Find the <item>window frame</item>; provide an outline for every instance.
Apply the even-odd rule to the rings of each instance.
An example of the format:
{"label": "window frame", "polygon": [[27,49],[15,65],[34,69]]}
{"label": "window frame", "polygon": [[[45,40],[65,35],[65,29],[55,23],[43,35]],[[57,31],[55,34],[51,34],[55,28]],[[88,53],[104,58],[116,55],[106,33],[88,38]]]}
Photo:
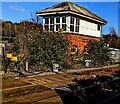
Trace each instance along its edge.
{"label": "window frame", "polygon": [[50,17],[50,24],[54,24],[54,17]]}
{"label": "window frame", "polygon": [[78,32],[79,33],[80,22],[80,18],[76,18],[75,28],[75,32]]}
{"label": "window frame", "polygon": [[[61,17],[62,19],[61,23],[62,21],[62,27],[63,31],[66,31],[67,29],[66,16]],[[64,27],[64,28],[63,29],[63,27]]]}
{"label": "window frame", "polygon": [[66,23],[66,16],[63,16],[62,19],[62,23]]}
{"label": "window frame", "polygon": [[[60,25],[60,18],[61,17],[56,17],[56,23],[57,25],[59,22]],[[59,21],[58,23],[57,19],[59,19]]]}
{"label": "window frame", "polygon": [[74,32],[74,28],[75,18],[71,16],[70,19],[70,32]]}
{"label": "window frame", "polygon": [[70,24],[74,24],[74,17],[71,16],[70,19]]}
{"label": "window frame", "polygon": [[78,52],[78,48],[76,46],[72,46],[71,49],[71,54],[76,54]]}
{"label": "window frame", "polygon": [[[45,24],[49,24],[49,18],[47,16],[45,19]],[[48,19],[48,23],[46,23],[46,19]]]}
{"label": "window frame", "polygon": [[[50,21],[49,19],[50,23],[49,21],[50,27],[50,31],[54,31],[54,24],[55,20],[54,22],[54,17],[50,17]],[[51,29],[51,27],[52,27],[52,28]]]}
{"label": "window frame", "polygon": [[98,24],[97,26],[97,30],[100,31],[101,30],[101,26]]}
{"label": "window frame", "polygon": [[[56,30],[57,32],[60,28],[60,16],[56,17],[55,16],[55,20],[56,26],[55,24]],[[59,19],[59,22],[56,20]]]}
{"label": "window frame", "polygon": [[62,24],[62,27],[63,31],[66,31],[67,27],[66,29],[67,25],[66,24]]}
{"label": "window frame", "polygon": [[60,24],[56,24],[56,30],[57,32],[59,28],[60,30]]}
{"label": "window frame", "polygon": [[[45,24],[44,25],[45,31],[48,31],[49,30],[49,18],[47,16],[45,19]],[[47,22],[46,24],[46,20],[47,18]],[[46,28],[47,26],[48,28]]]}

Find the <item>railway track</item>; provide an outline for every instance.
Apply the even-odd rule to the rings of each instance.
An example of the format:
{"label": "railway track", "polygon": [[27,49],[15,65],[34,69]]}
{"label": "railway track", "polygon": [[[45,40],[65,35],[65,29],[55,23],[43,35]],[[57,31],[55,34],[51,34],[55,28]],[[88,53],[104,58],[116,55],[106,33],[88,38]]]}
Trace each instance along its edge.
{"label": "railway track", "polygon": [[[101,81],[100,77],[98,82],[98,79],[97,81],[93,79],[95,83],[93,85],[93,82],[89,83],[89,86],[86,79],[85,81],[78,81],[75,83],[70,85],[64,86],[66,85],[64,85],[60,87],[58,86],[59,87],[54,87],[54,88],[56,91],[60,96],[63,100],[64,104],[69,104],[67,103],[76,104],[120,104],[120,77],[114,77],[110,79],[108,77],[108,80],[103,82],[103,78],[101,82],[100,79]],[[66,90],[65,88],[66,87]]]}
{"label": "railway track", "polygon": [[[61,96],[60,95],[57,91],[59,90],[67,93],[75,93],[78,89],[78,93],[80,89],[83,88],[82,91],[86,91],[84,90],[88,87],[90,87],[89,89],[95,86],[105,86],[108,81],[110,81],[110,76],[111,77],[111,81],[119,79],[119,74],[120,66],[114,66],[110,67],[98,68],[98,71],[95,67],[95,69],[87,70],[82,71],[82,70],[77,72],[77,71],[62,73],[63,74],[58,74],[43,76],[38,76],[19,79],[15,80],[19,83],[19,81],[26,82],[27,82],[26,88],[24,85],[20,86],[12,87],[12,84],[10,88],[8,85],[6,90],[6,88],[4,88],[3,93],[3,104],[5,103],[18,102],[29,102],[29,104],[45,104],[42,102],[54,102],[55,104],[58,102],[61,104],[62,104]],[[76,90],[71,90],[70,87],[73,83],[73,87],[75,87],[75,84],[78,85],[79,81],[90,79],[95,79],[98,75],[101,76],[105,76],[109,78],[107,81],[104,79],[102,80],[105,80],[103,85],[103,82],[100,83],[99,81],[94,84],[87,86],[80,87]],[[50,89],[44,90],[40,90],[38,87],[37,91],[35,86],[42,86],[48,88],[52,88]],[[27,93],[23,93],[22,95],[22,91],[24,91]],[[30,88],[29,86],[33,86],[33,87]],[[12,82],[13,86],[15,86],[14,83],[13,84]],[[35,90],[32,90],[33,88],[34,87]],[[17,91],[18,93],[16,97],[16,95]],[[16,93],[11,93],[11,92],[15,92]],[[11,96],[6,96],[6,95],[10,95]],[[87,81],[90,82],[90,81],[91,80]],[[18,83],[17,85],[19,85]],[[118,79],[115,79],[116,78]],[[51,90],[52,89],[54,90]]]}
{"label": "railway track", "polygon": [[[84,87],[80,87],[78,83],[73,83],[71,86],[74,88],[72,89],[71,90],[70,85],[63,85],[57,86],[51,89],[53,90],[53,89],[57,91],[58,95],[55,95],[48,97],[47,98],[34,101],[27,103],[28,104],[39,104],[43,102],[50,101],[48,102],[52,101],[51,102],[55,101],[53,102],[58,102],[59,104],[63,104],[63,103],[64,102],[64,104],[65,104],[71,103],[72,104],[71,101],[69,103],[69,100],[68,99],[70,99],[70,98],[67,99],[68,100],[66,103],[64,100],[63,102],[59,102],[61,101],[60,97],[65,100],[66,100],[64,97],[65,96],[69,94],[69,95],[74,93],[74,94],[76,97],[77,93],[82,93],[84,91],[88,91],[87,94],[88,92],[93,93],[89,91],[91,90],[92,92],[94,88],[95,89],[97,90],[95,91],[100,90],[98,91],[102,90],[106,91],[107,90],[108,92],[114,90],[113,93],[113,95],[109,96],[108,97],[104,99],[105,98],[100,98],[102,99],[98,101],[100,102],[95,101],[97,102],[92,102],[92,104],[119,104],[118,101],[120,101],[120,92],[119,87],[120,89],[120,77],[113,77],[112,79],[101,83],[88,86]],[[81,101],[80,103],[78,100],[77,104],[82,103],[80,104],[85,104]],[[115,86],[110,87],[109,85],[111,85],[111,84]],[[111,88],[108,88],[110,89],[106,88],[106,85]],[[73,96],[72,97],[71,99],[76,98]],[[66,89],[64,88],[68,89],[69,86],[69,90],[64,90]],[[119,85],[119,86],[116,87],[115,85]],[[72,103],[74,104],[75,104],[77,103]],[[99,98],[94,98],[97,99]],[[94,100],[93,98],[92,101]],[[85,103],[88,104],[90,103]],[[75,87],[76,86],[78,87]],[[103,89],[100,89],[101,88]],[[115,103],[116,102],[118,103]]]}

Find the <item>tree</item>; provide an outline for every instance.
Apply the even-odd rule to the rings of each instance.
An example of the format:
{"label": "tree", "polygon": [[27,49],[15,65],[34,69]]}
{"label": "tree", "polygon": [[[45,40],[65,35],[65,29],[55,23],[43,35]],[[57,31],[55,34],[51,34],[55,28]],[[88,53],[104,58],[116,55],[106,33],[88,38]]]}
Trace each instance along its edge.
{"label": "tree", "polygon": [[19,23],[13,23],[10,21],[3,21],[2,24],[2,36],[5,37],[15,37],[17,35],[15,34],[18,24]]}
{"label": "tree", "polygon": [[99,40],[101,41],[90,40],[87,45],[84,51],[84,52],[88,52],[87,53],[84,57],[86,58],[84,59],[88,59],[92,60],[93,65],[104,65],[108,60],[109,62],[109,54],[108,53],[109,51],[106,45],[107,44],[103,42],[105,41]]}
{"label": "tree", "polygon": [[110,33],[106,35],[103,35],[103,39],[105,42],[105,43],[109,44],[109,47],[112,48],[120,48],[120,45],[119,38],[116,33],[115,29],[112,27],[110,27]]}
{"label": "tree", "polygon": [[36,62],[39,66],[41,63],[49,67],[52,67],[52,64],[55,63],[64,64],[67,60],[67,49],[68,41],[64,39],[64,37],[61,33],[47,32],[43,32],[40,34],[39,35],[38,41],[33,41],[29,46],[29,55],[28,57],[30,64],[35,64]]}
{"label": "tree", "polygon": [[[37,69],[38,67],[44,65],[42,66],[52,67],[52,63],[57,62],[55,63],[63,64],[67,59],[67,44],[68,44],[67,40],[65,40],[63,35],[60,33],[50,32],[46,32],[42,31],[42,25],[39,23],[38,18],[36,19],[33,18],[32,21],[23,21],[19,23],[17,28],[16,35],[16,40],[14,42],[14,46],[13,50],[15,54],[19,57],[19,63],[25,64],[25,61],[29,61],[29,65],[32,67],[37,66]],[[20,66],[25,66],[23,65],[18,65]],[[24,69],[23,67],[21,68]]]}
{"label": "tree", "polygon": [[17,55],[19,59],[19,63],[20,65],[18,66],[22,66],[21,69],[25,70],[25,62],[29,60],[27,60],[28,58],[28,48],[29,44],[33,42],[34,40],[37,44],[39,36],[39,35],[42,31],[42,26],[41,24],[30,21],[23,21],[19,23],[16,31],[16,39],[13,44],[13,47],[14,45],[12,52],[13,50],[13,53]]}

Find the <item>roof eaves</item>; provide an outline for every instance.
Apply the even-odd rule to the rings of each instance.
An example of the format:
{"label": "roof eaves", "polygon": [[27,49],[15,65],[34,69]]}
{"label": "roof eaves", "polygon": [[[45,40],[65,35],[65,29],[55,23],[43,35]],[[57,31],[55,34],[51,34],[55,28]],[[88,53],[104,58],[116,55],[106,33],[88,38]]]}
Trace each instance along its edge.
{"label": "roof eaves", "polygon": [[38,13],[36,12],[37,15],[42,16],[56,14],[68,14],[66,13],[71,14],[77,15],[82,17],[87,18],[91,20],[99,22],[103,24],[106,24],[108,22],[103,19],[98,19],[94,17],[89,16],[82,13],[79,13],[75,11],[71,10],[70,11],[66,10],[61,10],[63,11],[50,11],[48,12],[49,11],[45,12]]}

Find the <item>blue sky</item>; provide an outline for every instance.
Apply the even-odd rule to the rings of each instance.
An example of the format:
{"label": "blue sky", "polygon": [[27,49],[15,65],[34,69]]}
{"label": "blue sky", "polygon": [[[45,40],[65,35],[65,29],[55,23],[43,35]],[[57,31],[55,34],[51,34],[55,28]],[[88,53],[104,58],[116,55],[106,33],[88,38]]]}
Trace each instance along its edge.
{"label": "blue sky", "polygon": [[[36,11],[41,10],[54,5],[60,3],[58,2],[2,2],[2,17],[0,17],[2,20],[6,21],[19,22],[23,20],[29,20],[31,18],[31,14],[34,14]],[[108,23],[105,25],[103,27],[102,33],[106,34],[109,33],[109,27],[112,26],[114,27],[117,33],[118,33],[118,2],[72,2],[79,5],[80,6],[82,6],[99,16],[106,20],[107,20]]]}

